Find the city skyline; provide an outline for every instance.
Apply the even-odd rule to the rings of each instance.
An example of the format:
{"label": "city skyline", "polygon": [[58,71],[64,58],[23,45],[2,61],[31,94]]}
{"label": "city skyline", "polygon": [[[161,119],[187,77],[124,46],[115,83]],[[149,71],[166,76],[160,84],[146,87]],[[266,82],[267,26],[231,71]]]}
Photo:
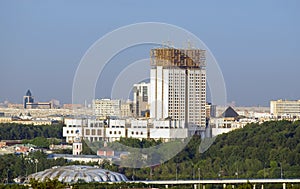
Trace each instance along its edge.
{"label": "city skyline", "polygon": [[[221,2],[205,2],[174,3],[173,9],[168,9],[170,1],[162,2],[159,7],[157,2],[140,2],[136,1],[124,2],[97,2],[85,3],[81,2],[73,3],[55,1],[47,2],[35,2],[1,1],[0,22],[2,29],[0,37],[0,59],[1,63],[0,76],[0,102],[7,100],[17,103],[21,103],[25,92],[28,88],[38,97],[38,101],[57,99],[64,103],[71,103],[72,85],[74,75],[81,58],[90,46],[98,39],[107,33],[122,26],[139,22],[151,21],[169,23],[189,30],[206,43],[218,61],[224,76],[229,102],[235,101],[237,105],[246,106],[253,106],[257,105],[268,106],[270,100],[284,99],[295,100],[300,99],[300,89],[297,84],[297,71],[300,67],[298,54],[300,38],[299,24],[300,14],[296,8],[300,6],[298,1],[261,1],[241,2],[237,1]],[[125,61],[132,61],[132,51],[126,54],[122,54],[113,60],[117,65]],[[101,93],[112,84],[108,82],[107,86],[97,86],[96,97],[101,98],[108,97]],[[131,49],[138,52],[140,57],[149,58],[149,47],[139,49]],[[177,16],[177,12],[183,12],[181,16]],[[167,40],[173,41],[171,35]],[[117,75],[117,71],[111,75]]]}

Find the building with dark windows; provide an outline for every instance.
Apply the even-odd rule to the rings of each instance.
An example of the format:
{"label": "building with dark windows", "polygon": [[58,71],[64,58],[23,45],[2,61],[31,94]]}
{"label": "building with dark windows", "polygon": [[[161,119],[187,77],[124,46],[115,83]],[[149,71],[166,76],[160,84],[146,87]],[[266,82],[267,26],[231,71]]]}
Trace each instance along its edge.
{"label": "building with dark windows", "polygon": [[26,109],[28,104],[30,104],[34,103],[34,97],[33,97],[31,92],[28,88],[28,91],[27,91],[25,96],[23,98],[23,104],[25,109]]}
{"label": "building with dark windows", "polygon": [[135,84],[134,83],[133,90],[133,107],[134,115],[137,117],[145,117],[147,113],[148,111],[149,113],[149,105],[148,100],[149,102],[150,88],[150,83],[141,82],[143,83]]}
{"label": "building with dark windows", "polygon": [[150,84],[150,118],[158,120],[163,120],[167,118],[181,122],[184,122],[185,128],[192,126],[196,128],[205,128],[206,124],[206,73],[205,50],[197,49],[186,49],[164,48],[151,49],[151,61]]}
{"label": "building with dark windows", "polygon": [[26,93],[26,94],[23,98],[23,105],[24,109],[51,109],[51,107],[52,107],[50,102],[36,102],[35,104],[34,100],[34,96],[33,98],[31,91],[29,89]]}

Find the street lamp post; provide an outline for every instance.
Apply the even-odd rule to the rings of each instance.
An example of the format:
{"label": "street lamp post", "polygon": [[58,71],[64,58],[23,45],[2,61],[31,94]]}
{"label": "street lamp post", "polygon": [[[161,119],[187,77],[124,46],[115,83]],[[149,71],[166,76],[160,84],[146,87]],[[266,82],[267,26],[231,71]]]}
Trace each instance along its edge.
{"label": "street lamp post", "polygon": [[192,165],[192,177],[194,181],[195,179],[195,168],[193,163]]}
{"label": "street lamp post", "polygon": [[238,165],[236,163],[236,170],[235,174],[237,179],[238,179],[239,170],[238,169]]}
{"label": "street lamp post", "polygon": [[9,169],[7,169],[7,185],[9,182]]}
{"label": "street lamp post", "polygon": [[283,172],[282,167],[282,163],[280,163],[280,172],[281,170],[280,174],[282,180],[283,177]]}
{"label": "street lamp post", "polygon": [[266,162],[264,162],[264,180],[265,178],[265,172]]}
{"label": "street lamp post", "polygon": [[176,162],[176,182],[178,179],[178,164]]}
{"label": "street lamp post", "polygon": [[200,189],[200,181],[201,177],[200,172],[200,166],[198,169],[198,173],[199,185],[199,189]]}
{"label": "street lamp post", "polygon": [[38,159],[35,159],[36,168],[35,166],[36,169],[35,171],[37,174],[37,169]]}

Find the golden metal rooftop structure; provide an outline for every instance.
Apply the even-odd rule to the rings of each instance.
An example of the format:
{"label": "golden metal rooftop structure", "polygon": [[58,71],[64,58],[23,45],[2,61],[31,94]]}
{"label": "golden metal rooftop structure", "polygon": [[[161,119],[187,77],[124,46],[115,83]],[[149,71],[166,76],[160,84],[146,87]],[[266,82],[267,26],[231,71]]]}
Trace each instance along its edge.
{"label": "golden metal rooftop structure", "polygon": [[175,67],[184,68],[197,68],[204,67],[206,66],[205,59],[205,50],[197,49],[186,49],[166,48],[154,48],[156,49],[151,49],[150,53],[151,61],[151,66]]}

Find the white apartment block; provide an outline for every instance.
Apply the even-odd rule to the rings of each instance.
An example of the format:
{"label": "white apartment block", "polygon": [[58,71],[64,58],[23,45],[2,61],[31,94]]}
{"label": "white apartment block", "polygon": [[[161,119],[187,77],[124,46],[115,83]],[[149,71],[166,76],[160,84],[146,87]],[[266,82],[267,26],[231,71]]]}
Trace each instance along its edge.
{"label": "white apartment block", "polygon": [[159,49],[151,49],[151,65],[152,67],[150,73],[150,118],[161,120],[168,118],[179,121],[185,121],[185,127],[191,126],[202,127],[206,127],[206,113],[205,109],[206,103],[206,81],[205,58],[205,51],[198,49],[182,49],[163,48]]}
{"label": "white apartment block", "polygon": [[100,118],[101,119],[105,119],[107,116],[112,117],[120,117],[121,109],[121,100],[103,99],[96,99],[92,101],[92,106],[94,113],[94,115]]}
{"label": "white apartment block", "polygon": [[293,100],[295,101],[289,100],[277,100],[275,101],[270,101],[270,113],[275,116],[285,116],[296,117],[300,117],[300,100]]}

